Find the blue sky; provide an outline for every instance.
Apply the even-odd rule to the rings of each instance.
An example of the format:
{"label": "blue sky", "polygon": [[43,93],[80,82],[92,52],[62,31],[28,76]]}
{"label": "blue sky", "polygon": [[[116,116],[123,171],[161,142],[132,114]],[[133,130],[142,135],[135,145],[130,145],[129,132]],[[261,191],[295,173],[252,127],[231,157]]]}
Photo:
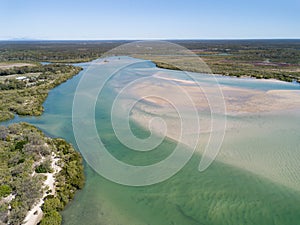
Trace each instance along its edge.
{"label": "blue sky", "polygon": [[41,39],[113,39],[205,39],[248,38],[300,38],[300,0],[172,0],[83,0],[0,0],[0,39],[24,38]]}

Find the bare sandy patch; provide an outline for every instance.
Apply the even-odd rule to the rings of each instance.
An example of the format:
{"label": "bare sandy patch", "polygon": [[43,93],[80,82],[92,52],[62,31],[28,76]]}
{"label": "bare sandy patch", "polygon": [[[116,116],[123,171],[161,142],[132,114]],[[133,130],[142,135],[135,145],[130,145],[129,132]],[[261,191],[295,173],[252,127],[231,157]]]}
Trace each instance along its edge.
{"label": "bare sandy patch", "polygon": [[62,169],[57,165],[60,158],[56,158],[54,153],[53,155],[52,153],[51,160],[51,164],[53,171],[52,173],[48,173],[44,174],[46,176],[46,180],[44,181],[43,188],[50,190],[48,192],[44,191],[44,193],[41,199],[39,199],[38,203],[34,205],[34,207],[28,212],[24,221],[23,225],[37,225],[41,220],[43,216],[43,213],[41,208],[44,202],[44,198],[49,195],[54,195],[55,193],[55,175]]}
{"label": "bare sandy patch", "polygon": [[0,64],[0,69],[8,69],[16,67],[32,66],[36,66],[35,64],[31,63],[15,63],[7,62],[3,62],[1,63]]}

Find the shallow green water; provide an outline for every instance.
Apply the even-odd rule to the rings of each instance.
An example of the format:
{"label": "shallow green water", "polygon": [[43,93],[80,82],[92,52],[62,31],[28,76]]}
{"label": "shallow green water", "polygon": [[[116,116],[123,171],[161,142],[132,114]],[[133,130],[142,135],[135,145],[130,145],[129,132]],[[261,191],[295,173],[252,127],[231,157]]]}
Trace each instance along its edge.
{"label": "shallow green water", "polygon": [[[117,184],[107,180],[97,174],[86,164],[85,170],[86,176],[86,187],[77,194],[74,200],[63,213],[63,225],[101,224],[110,225],[110,224],[137,225],[143,224],[162,225],[227,224],[286,224],[298,224],[300,220],[300,192],[294,189],[272,181],[256,174],[216,161],[205,172],[199,173],[198,168],[200,156],[195,154],[186,166],[177,174],[165,182],[145,187],[130,187]],[[274,118],[263,117],[254,115],[250,118],[237,117],[229,118],[230,121],[238,121],[240,129],[228,133],[224,148],[248,149],[252,144],[262,150],[271,146],[272,134],[276,139],[276,146],[279,142],[280,129],[285,130],[281,142],[286,143],[293,142],[291,146],[296,151],[300,149],[297,137],[299,131],[299,116],[295,115],[289,118],[277,116],[276,120],[283,126],[287,125],[279,129],[276,124],[272,126]],[[45,112],[43,116],[38,118],[17,118],[13,121],[26,121],[38,126],[50,135],[62,137],[76,145],[73,134],[71,121],[72,107],[72,101],[75,89],[81,75],[79,75],[51,91],[45,103]],[[117,140],[112,131],[109,118],[109,103],[106,108],[100,105],[96,114],[98,130],[103,141],[117,158],[125,162],[141,165],[149,164],[161,160],[171,153],[176,143],[167,139],[156,149],[150,153],[133,153]],[[274,131],[265,136],[266,142],[261,139],[263,132],[257,128],[263,124],[268,124],[267,129]],[[132,123],[135,133],[146,137],[148,132]],[[225,78],[227,79],[220,82],[226,82],[239,87],[240,80]],[[251,80],[248,88],[275,88],[256,84]],[[279,83],[277,88],[284,89],[297,89],[297,87]],[[290,151],[291,159],[299,157],[299,152]],[[257,126],[250,126],[245,130],[241,129],[246,123],[255,124],[256,120]],[[144,66],[150,70],[154,70],[148,62]],[[293,173],[300,173],[300,170],[293,168]],[[103,94],[109,99],[109,90]],[[288,162],[283,162],[280,166],[288,166]],[[292,123],[294,125],[293,130],[289,129]],[[245,138],[251,134],[251,139]],[[245,157],[250,153],[245,152]],[[286,161],[286,156],[281,159]],[[291,139],[288,132],[291,132]]]}

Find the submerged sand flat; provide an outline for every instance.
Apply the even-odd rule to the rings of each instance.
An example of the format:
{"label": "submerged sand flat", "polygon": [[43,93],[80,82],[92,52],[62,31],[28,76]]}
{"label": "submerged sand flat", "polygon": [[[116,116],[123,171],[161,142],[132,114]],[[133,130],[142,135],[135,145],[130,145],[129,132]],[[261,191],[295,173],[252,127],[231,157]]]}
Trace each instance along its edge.
{"label": "submerged sand flat", "polygon": [[[201,111],[208,110],[209,106],[205,95],[209,94],[213,95],[219,87],[222,92],[226,106],[226,110],[229,115],[234,114],[256,113],[265,112],[272,112],[284,110],[300,110],[300,90],[258,90],[221,85],[217,87],[214,85],[210,86],[204,83],[181,79],[172,78],[172,75],[158,73],[153,75],[153,82],[148,82],[143,85],[135,87],[134,92],[139,96],[143,96],[147,93],[153,92],[160,96],[181,94],[174,85],[174,83],[178,85],[191,96],[196,107]],[[261,82],[270,83],[284,83],[284,82],[273,80],[263,80]],[[243,79],[246,83],[253,80],[251,79]],[[177,102],[180,104],[185,104],[180,102],[180,97]],[[261,80],[257,80],[258,83]],[[173,81],[171,82],[165,82],[167,81]]]}
{"label": "submerged sand flat", "polygon": [[226,103],[227,109],[228,114],[233,114],[238,115],[238,114],[261,113],[275,113],[281,111],[295,110],[296,111],[300,109],[300,90],[278,90],[260,91],[246,90],[235,88],[222,87],[222,89]]}
{"label": "submerged sand flat", "polygon": [[[171,72],[169,74],[165,71],[153,73],[153,79],[132,86],[129,94],[131,98],[140,99],[132,111],[132,119],[142,126],[147,129],[150,122],[153,117],[162,117],[168,126],[167,136],[175,140],[179,140],[180,134],[180,118],[174,107],[182,109],[188,114],[191,108],[195,106],[198,110],[201,127],[201,134],[200,141],[197,151],[203,153],[205,144],[207,143],[209,135],[211,131],[210,114],[210,106],[208,102],[207,96],[212,96],[217,93],[218,87],[222,90],[226,107],[227,122],[226,133],[222,147],[217,158],[221,162],[249,171],[294,189],[300,190],[300,142],[300,90],[268,89],[243,88],[235,86],[221,84],[220,87],[206,82],[201,81],[196,83],[190,80],[180,79]],[[249,82],[253,86],[252,82],[261,82],[271,86],[281,84],[281,82],[270,80],[264,80],[242,79],[245,83]],[[188,93],[193,101],[194,105],[192,106],[181,97],[184,92]],[[157,134],[161,134],[161,125],[156,125],[155,129]],[[198,135],[192,132],[188,134],[192,140]],[[176,99],[174,106],[167,101],[171,98]],[[191,118],[188,122],[192,126],[196,118]],[[151,93],[156,93],[152,97]]]}

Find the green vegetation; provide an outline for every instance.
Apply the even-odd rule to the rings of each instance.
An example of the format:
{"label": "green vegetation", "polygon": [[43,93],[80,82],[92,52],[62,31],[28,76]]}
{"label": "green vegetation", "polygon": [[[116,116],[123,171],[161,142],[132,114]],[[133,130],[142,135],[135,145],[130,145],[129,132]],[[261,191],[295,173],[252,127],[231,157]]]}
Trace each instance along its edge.
{"label": "green vegetation", "polygon": [[54,211],[46,212],[44,217],[41,222],[40,225],[60,225],[62,221],[62,217],[61,216],[57,211],[53,210]]}
{"label": "green vegetation", "polygon": [[25,123],[13,124],[7,127],[1,126],[0,131],[0,223],[21,224],[30,208],[42,197],[44,192],[43,184],[45,177],[43,173],[52,172],[51,163],[51,158],[52,154],[59,158],[58,164],[62,169],[56,174],[55,190],[56,188],[55,196],[47,197],[43,206],[44,218],[40,224],[61,224],[61,217],[59,213],[64,207],[74,196],[75,192],[83,187],[84,181],[82,159],[79,153],[75,151],[73,147],[62,139],[53,139],[45,137],[43,133],[33,126]]}
{"label": "green vegetation", "polygon": [[1,185],[0,188],[0,198],[5,197],[7,197],[10,193],[11,195],[12,190],[10,186],[5,184],[3,185]]}
{"label": "green vegetation", "polygon": [[61,159],[60,165],[62,169],[56,178],[59,184],[57,186],[57,194],[60,200],[66,205],[70,199],[72,199],[75,191],[82,188],[84,184],[83,176],[83,172],[82,160],[80,154],[73,149],[73,147],[62,139],[54,139],[53,142],[57,151],[58,155]]}
{"label": "green vegetation", "polygon": [[[46,156],[50,154],[50,149],[45,144],[49,141],[44,137],[43,137],[40,131],[26,124],[15,124],[8,127],[0,127],[0,167],[1,205],[0,220],[4,223],[17,224],[21,224],[27,212],[30,208],[42,195],[42,191],[41,187],[43,182],[44,177],[43,175],[33,174],[34,170],[35,162],[41,160],[42,156]],[[11,198],[6,200],[2,199],[7,196],[11,193]]]}
{"label": "green vegetation", "polygon": [[38,173],[49,173],[53,172],[51,165],[51,160],[49,159],[47,159],[45,160],[35,168],[35,172]]}
{"label": "green vegetation", "polygon": [[[13,118],[14,114],[23,115],[28,115],[37,116],[42,114],[43,110],[42,105],[48,95],[48,91],[80,72],[81,68],[69,65],[55,64],[50,64],[46,65],[18,67],[0,70],[1,75],[0,78],[0,121],[8,120]],[[15,79],[18,77],[11,74],[21,74],[23,75],[22,79]]]}

